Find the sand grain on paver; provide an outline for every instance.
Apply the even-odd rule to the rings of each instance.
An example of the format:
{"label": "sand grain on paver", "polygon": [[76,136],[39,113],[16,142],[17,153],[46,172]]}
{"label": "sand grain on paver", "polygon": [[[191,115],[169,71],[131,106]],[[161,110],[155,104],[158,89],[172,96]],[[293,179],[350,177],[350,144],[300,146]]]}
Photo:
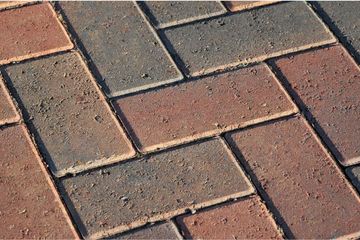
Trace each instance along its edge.
{"label": "sand grain on paver", "polygon": [[4,84],[1,75],[0,76],[0,125],[8,123],[17,122],[20,118],[19,114],[18,114],[16,109],[9,94],[7,89]]}

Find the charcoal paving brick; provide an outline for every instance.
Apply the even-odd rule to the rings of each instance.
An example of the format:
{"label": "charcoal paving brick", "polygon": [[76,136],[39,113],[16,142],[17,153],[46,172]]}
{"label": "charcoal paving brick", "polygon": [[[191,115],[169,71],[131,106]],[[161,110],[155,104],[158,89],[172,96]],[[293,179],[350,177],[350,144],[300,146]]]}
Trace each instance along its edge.
{"label": "charcoal paving brick", "polygon": [[111,96],[126,93],[153,86],[181,79],[179,73],[150,29],[147,25],[135,6],[132,2],[60,2],[61,7],[64,11],[67,18],[86,49],[101,76],[99,80],[107,94]]}
{"label": "charcoal paving brick", "polygon": [[65,193],[65,200],[72,205],[80,226],[85,225],[80,230],[84,236],[97,237],[106,234],[106,230],[123,230],[130,226],[134,227],[155,219],[159,220],[183,213],[187,209],[192,209],[223,201],[231,197],[249,194],[253,191],[241,170],[225,145],[220,139],[215,139],[190,145],[137,160],[105,168],[74,177],[62,180],[62,188]]}
{"label": "charcoal paving brick", "polygon": [[206,20],[192,24],[176,28],[164,29],[164,36],[172,52],[178,56],[183,68],[184,72],[191,75],[199,75],[203,73],[210,72],[244,62],[252,62],[289,52],[336,41],[333,37],[306,4],[299,2],[292,2],[278,4],[233,15],[210,20]]}
{"label": "charcoal paving brick", "polygon": [[63,208],[60,204],[60,200],[54,187],[50,184],[50,179],[45,175],[47,174],[39,158],[36,154],[31,143],[24,126],[20,125],[0,129],[0,190],[0,239],[72,239],[76,237],[75,232],[71,226],[70,221]]}
{"label": "charcoal paving brick", "polygon": [[260,201],[258,197],[253,197],[219,206],[191,215],[187,215],[178,217],[177,220],[186,239],[282,239],[281,234],[277,231],[276,226],[265,207]]}
{"label": "charcoal paving brick", "polygon": [[117,121],[93,82],[78,54],[70,53],[47,58],[8,67],[6,72],[17,95],[27,112],[27,117],[31,122],[32,130],[35,134],[40,149],[52,171],[59,175],[65,171],[73,171],[72,167],[87,164],[96,164],[102,161],[114,161],[134,155],[128,141],[118,125]]}
{"label": "charcoal paving brick", "polygon": [[157,27],[166,27],[188,22],[209,17],[218,15],[226,12],[223,6],[219,2],[211,1],[155,1],[148,1],[150,2],[145,2],[141,5],[146,11],[151,22]]}
{"label": "charcoal paving brick", "polygon": [[227,8],[231,11],[234,12],[249,9],[261,6],[263,6],[275,3],[276,1],[225,1],[224,3]]}
{"label": "charcoal paving brick", "polygon": [[346,172],[347,174],[350,178],[353,184],[360,193],[360,166],[352,166],[354,167],[350,167],[346,168]]}
{"label": "charcoal paving brick", "polygon": [[73,46],[69,38],[57,19],[54,12],[48,3],[44,3],[0,12],[0,64],[5,64],[13,61],[17,61],[26,59],[72,48]]}
{"label": "charcoal paving brick", "polygon": [[314,5],[320,10],[320,14],[329,26],[340,39],[347,45],[348,45],[353,54],[356,58],[359,64],[360,60],[360,19],[359,15],[360,9],[360,2],[354,1],[355,2],[343,1],[329,2],[323,1],[325,2],[318,2]]}
{"label": "charcoal paving brick", "polygon": [[188,141],[243,126],[293,113],[297,111],[294,105],[289,100],[268,68],[261,64],[256,66],[206,78],[158,90],[119,99],[114,103],[119,114],[139,149],[145,152]]}
{"label": "charcoal paving brick", "polygon": [[358,65],[353,61],[348,53],[340,46],[333,47],[316,50],[293,56],[280,59],[274,63],[287,80],[291,85],[291,87],[298,97],[298,102],[305,104],[304,108],[306,108],[317,123],[316,127],[322,135],[327,145],[332,149],[335,156],[342,164],[347,165],[360,162],[360,75],[360,71]]}
{"label": "charcoal paving brick", "polygon": [[8,123],[17,122],[20,118],[20,117],[12,101],[11,97],[10,97],[4,84],[1,75],[0,76],[0,125]]}
{"label": "charcoal paving brick", "polygon": [[181,239],[176,231],[175,226],[174,226],[170,223],[161,223],[163,224],[158,224],[144,228],[138,230],[134,230],[130,232],[113,236],[108,238],[109,239],[124,239],[122,240],[129,239],[177,239]]}
{"label": "charcoal paving brick", "polygon": [[302,118],[293,118],[286,121],[282,121],[234,133],[226,137],[252,177],[254,182],[265,198],[266,202],[273,205],[270,210],[279,213],[277,217],[287,236],[302,239],[328,239],[348,235],[359,236],[360,226],[360,210],[359,197],[355,195],[349,184],[315,137],[309,127]]}

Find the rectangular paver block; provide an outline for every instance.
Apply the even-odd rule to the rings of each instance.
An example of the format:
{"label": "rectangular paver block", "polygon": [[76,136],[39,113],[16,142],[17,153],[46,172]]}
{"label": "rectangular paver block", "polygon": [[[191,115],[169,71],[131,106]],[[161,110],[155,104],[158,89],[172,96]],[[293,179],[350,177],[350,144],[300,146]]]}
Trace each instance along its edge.
{"label": "rectangular paver block", "polygon": [[1,75],[0,76],[0,125],[15,122],[20,120],[20,117],[12,100],[9,94],[7,89],[4,84]]}
{"label": "rectangular paver block", "polygon": [[65,211],[55,190],[33,146],[24,126],[19,125],[0,129],[0,200],[0,239],[72,239],[76,238],[76,234]]}
{"label": "rectangular paver block", "polygon": [[302,118],[294,118],[262,126],[234,133],[226,137],[250,174],[255,184],[263,195],[272,212],[277,213],[276,217],[288,238],[311,239],[324,239],[337,238],[343,236],[354,237],[360,235],[360,209],[359,198],[355,193],[334,162],[324,150],[310,128]]}
{"label": "rectangular paver block", "polygon": [[356,189],[360,192],[360,166],[352,166],[354,167],[350,167],[346,168],[346,174],[348,175]]}
{"label": "rectangular paver block", "polygon": [[212,1],[150,1],[141,3],[142,8],[144,9],[153,25],[159,28],[162,28],[172,26],[189,22],[214,16],[219,15],[226,12],[225,8],[221,4],[220,2]]}
{"label": "rectangular paver block", "polygon": [[114,162],[134,155],[134,151],[119,125],[116,118],[112,113],[104,98],[99,91],[78,54],[74,53],[70,53],[24,63],[6,68],[10,83],[20,102],[26,110],[26,116],[29,120],[40,149],[51,169],[56,175],[61,176],[68,172],[76,172],[85,167],[96,166],[105,162]]}
{"label": "rectangular paver block", "polygon": [[280,86],[266,65],[261,64],[256,66],[205,78],[158,90],[122,98],[113,103],[139,149],[144,152],[197,139],[201,137],[212,135],[236,128],[294,113],[297,110]]}
{"label": "rectangular paver block", "polygon": [[253,62],[280,55],[286,53],[308,48],[312,46],[316,46],[336,41],[333,37],[305,3],[297,2],[292,2],[288,3],[283,3],[228,16],[216,18],[211,20],[206,20],[184,26],[164,30],[164,37],[167,38],[167,44],[171,45],[172,51],[178,56],[184,70],[187,74],[194,75],[199,75],[239,64],[245,62]]}
{"label": "rectangular paver block", "polygon": [[18,61],[34,57],[48,54],[72,48],[73,46],[65,31],[56,18],[55,12],[52,9],[48,3],[44,3],[3,11],[0,12],[0,64],[5,64],[14,61]]}
{"label": "rectangular paver block", "polygon": [[241,10],[245,10],[261,6],[272,4],[279,1],[224,1],[225,6],[232,12],[241,11]]}
{"label": "rectangular paver block", "polygon": [[298,101],[311,115],[316,123],[316,127],[322,136],[327,145],[331,148],[335,156],[342,164],[347,165],[360,162],[360,69],[347,52],[340,46],[333,47],[316,50],[293,56],[280,59],[275,62],[275,65],[284,77],[287,82],[291,84],[291,88],[297,96]]}
{"label": "rectangular paver block", "polygon": [[180,225],[181,230],[186,239],[283,239],[277,230],[274,222],[266,208],[258,197],[251,197],[246,199],[218,206],[192,215],[188,215],[177,217],[177,221]]}
{"label": "rectangular paver block", "polygon": [[167,82],[172,82],[181,79],[181,76],[163,48],[132,2],[60,2],[61,7],[64,11],[67,18],[77,34],[98,71],[100,76],[97,76],[104,89],[109,96],[113,96],[163,84]]}
{"label": "rectangular paver block", "polygon": [[66,203],[73,206],[73,214],[77,221],[83,236],[100,237],[118,231],[123,231],[141,225],[150,221],[163,220],[184,212],[188,209],[193,209],[218,203],[237,196],[249,195],[253,191],[239,166],[223,142],[217,139],[194,144],[164,152],[144,158],[105,168],[74,177],[62,180]]}

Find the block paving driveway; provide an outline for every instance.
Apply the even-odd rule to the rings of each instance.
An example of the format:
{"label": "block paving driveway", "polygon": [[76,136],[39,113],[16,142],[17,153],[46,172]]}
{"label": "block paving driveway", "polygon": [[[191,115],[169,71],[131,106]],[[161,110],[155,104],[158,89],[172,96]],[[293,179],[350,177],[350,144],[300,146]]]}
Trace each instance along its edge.
{"label": "block paving driveway", "polygon": [[144,2],[8,2],[0,2],[0,239],[41,238],[66,239],[290,239],[360,239],[360,231],[360,2]]}

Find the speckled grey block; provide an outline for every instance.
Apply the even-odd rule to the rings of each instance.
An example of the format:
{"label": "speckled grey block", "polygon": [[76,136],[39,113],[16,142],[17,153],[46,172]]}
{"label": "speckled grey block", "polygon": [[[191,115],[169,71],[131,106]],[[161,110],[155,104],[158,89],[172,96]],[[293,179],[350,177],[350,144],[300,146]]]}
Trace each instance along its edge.
{"label": "speckled grey block", "polygon": [[360,193],[360,166],[352,166],[354,167],[350,167],[346,168],[346,173],[350,178],[353,184],[358,190]]}
{"label": "speckled grey block", "polygon": [[300,2],[291,2],[289,3],[282,3],[240,13],[225,17],[221,17],[210,20],[205,20],[192,24],[164,30],[164,36],[168,39],[167,43],[178,56],[184,70],[191,75],[198,75],[238,64],[241,62],[256,61],[301,49],[336,41],[307,5]]}
{"label": "speckled grey block", "polygon": [[106,92],[110,96],[114,96],[174,81],[181,79],[181,76],[165,51],[139,12],[135,5],[131,2],[61,2],[59,3],[65,14],[66,18],[70,23],[97,69],[97,77]]}

